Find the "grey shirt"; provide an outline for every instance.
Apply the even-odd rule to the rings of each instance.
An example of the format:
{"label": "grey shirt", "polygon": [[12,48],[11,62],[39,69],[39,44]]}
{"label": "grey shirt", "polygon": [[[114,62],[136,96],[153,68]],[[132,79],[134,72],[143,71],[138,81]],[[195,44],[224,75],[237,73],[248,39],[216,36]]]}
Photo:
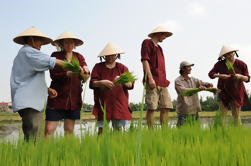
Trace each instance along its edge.
{"label": "grey shirt", "polygon": [[39,111],[42,111],[48,95],[48,89],[45,80],[45,71],[54,68],[56,61],[56,57],[51,57],[47,55],[36,49],[35,49],[28,45],[24,45],[19,51],[17,55],[14,60],[10,79],[11,93],[13,111],[16,112],[19,110],[26,108],[32,108]]}
{"label": "grey shirt", "polygon": [[181,96],[180,94],[183,90],[187,90],[193,88],[199,88],[201,84],[202,85],[209,84],[198,79],[193,77],[189,77],[189,79],[185,79],[183,76],[179,76],[175,81],[175,88],[178,95],[177,99],[176,110],[178,114],[195,114],[199,111],[201,111],[201,107],[199,99],[198,94],[195,94],[191,96]]}

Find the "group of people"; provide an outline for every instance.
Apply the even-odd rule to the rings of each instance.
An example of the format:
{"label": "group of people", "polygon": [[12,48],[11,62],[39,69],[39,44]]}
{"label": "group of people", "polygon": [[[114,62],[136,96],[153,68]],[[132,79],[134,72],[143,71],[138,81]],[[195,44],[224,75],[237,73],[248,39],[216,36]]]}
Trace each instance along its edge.
{"label": "group of people", "polygon": [[[10,82],[13,111],[19,113],[22,119],[22,126],[25,140],[35,139],[38,132],[39,125],[42,119],[42,110],[46,109],[45,136],[52,135],[56,129],[59,121],[64,119],[64,129],[66,134],[72,134],[74,129],[75,121],[80,119],[80,112],[82,105],[82,100],[81,96],[83,83],[87,81],[86,75],[91,75],[89,86],[94,91],[94,102],[93,113],[96,117],[98,122],[98,134],[102,133],[104,118],[112,123],[114,129],[119,130],[130,122],[131,118],[131,111],[129,107],[129,95],[127,91],[134,88],[134,82],[128,82],[123,84],[115,85],[114,83],[122,73],[130,71],[125,65],[116,61],[124,52],[119,49],[109,42],[98,56],[101,60],[93,68],[91,73],[84,58],[81,54],[73,51],[75,47],[82,45],[83,41],[70,32],[64,32],[60,35],[54,41],[47,36],[35,27],[31,27],[18,35],[13,40],[17,43],[23,45],[14,60]],[[141,61],[143,66],[144,76],[143,82],[146,86],[146,93],[145,100],[147,107],[146,119],[148,127],[152,128],[154,124],[154,111],[160,110],[160,124],[163,125],[167,123],[168,113],[173,107],[170,95],[167,88],[170,82],[166,79],[166,74],[165,59],[163,51],[159,43],[173,34],[164,27],[158,26],[152,32],[148,34],[149,38],[144,40],[141,47]],[[247,102],[247,94],[243,82],[249,82],[250,77],[248,71],[247,65],[242,61],[236,58],[238,50],[224,46],[221,51],[218,61],[209,73],[210,78],[219,78],[217,87],[220,91],[218,95],[220,109],[223,117],[231,109],[235,122],[239,122],[239,112],[242,106]],[[180,75],[175,81],[175,88],[178,95],[176,108],[178,116],[177,127],[185,123],[188,117],[198,119],[198,113],[201,109],[198,94],[190,96],[181,96],[182,91],[194,88],[203,89],[214,86],[210,83],[204,82],[196,78],[190,76],[193,64],[186,61],[180,62]],[[75,73],[64,68],[63,65],[65,61],[71,62],[73,57],[79,61],[81,73]],[[40,51],[41,46],[50,43],[60,49],[52,53],[51,56],[45,54]],[[51,83],[48,89],[45,82],[45,71],[50,70]],[[225,63],[227,60],[234,65],[235,73],[231,73]]]}

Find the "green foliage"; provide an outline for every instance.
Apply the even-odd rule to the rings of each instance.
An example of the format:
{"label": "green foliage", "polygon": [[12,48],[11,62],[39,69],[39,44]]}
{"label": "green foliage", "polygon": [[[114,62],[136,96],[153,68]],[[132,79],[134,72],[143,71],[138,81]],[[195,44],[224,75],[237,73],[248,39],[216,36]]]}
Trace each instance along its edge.
{"label": "green foliage", "polygon": [[213,97],[207,96],[205,100],[202,100],[202,98],[200,98],[200,102],[202,110],[203,111],[213,111],[218,110],[219,106],[218,108],[218,103],[216,98],[214,95]]}
{"label": "green foliage", "polygon": [[126,72],[122,73],[119,77],[114,83],[115,85],[122,84],[130,82],[133,82],[137,80],[136,76],[134,76],[132,72]]}
{"label": "green foliage", "polygon": [[70,63],[69,61],[65,60],[63,62],[62,68],[66,69],[67,70],[72,71],[74,73],[79,74],[81,71],[78,59],[76,57],[72,56],[72,59]]}
{"label": "green foliage", "polygon": [[233,63],[232,63],[228,60],[227,59],[225,63],[227,67],[227,68],[231,74],[236,74],[234,68]]}
{"label": "green foliage", "polygon": [[182,96],[191,96],[201,91],[208,91],[213,93],[217,93],[218,89],[216,88],[207,88],[204,90],[197,88],[190,88],[192,89],[184,90],[180,93]]}
{"label": "green foliage", "polygon": [[33,142],[26,143],[21,140],[15,143],[0,142],[0,147],[1,165],[12,165],[27,166],[31,165],[46,166],[79,166],[109,166],[113,165],[124,166],[134,166],[138,165],[151,166],[179,166],[223,166],[232,165],[251,166],[250,152],[251,146],[251,132],[250,128],[242,127],[235,127],[231,126],[225,127],[220,126],[207,128],[202,128],[198,125],[184,125],[178,129],[176,128],[170,128],[150,130],[143,128],[141,131],[141,137],[137,137],[139,132],[138,130],[134,130],[126,132],[113,132],[108,134],[104,134],[100,136],[87,134],[80,138],[71,136],[59,138],[41,139],[34,144]]}

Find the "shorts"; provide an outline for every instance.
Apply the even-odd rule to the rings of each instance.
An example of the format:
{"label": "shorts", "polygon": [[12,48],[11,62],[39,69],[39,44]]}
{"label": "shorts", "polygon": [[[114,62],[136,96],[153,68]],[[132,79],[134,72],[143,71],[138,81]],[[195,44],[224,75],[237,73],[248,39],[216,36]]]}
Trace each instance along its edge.
{"label": "shorts", "polygon": [[[117,128],[125,127],[130,125],[130,120],[125,120],[117,119],[113,119],[115,120],[110,120],[112,121],[112,125],[114,128],[119,127]],[[103,126],[103,121],[97,121],[97,126],[100,128],[104,127]],[[109,124],[109,121],[108,122]]]}
{"label": "shorts", "polygon": [[161,109],[173,109],[173,106],[170,95],[168,91],[167,87],[162,87],[158,86],[153,89],[150,89],[147,85],[146,87],[146,95],[145,100],[147,107],[148,110],[157,110],[158,108]]}
{"label": "shorts", "polygon": [[47,107],[46,112],[46,119],[44,120],[53,121],[57,121],[65,119],[75,120],[79,120],[80,118],[80,110],[55,110]]}

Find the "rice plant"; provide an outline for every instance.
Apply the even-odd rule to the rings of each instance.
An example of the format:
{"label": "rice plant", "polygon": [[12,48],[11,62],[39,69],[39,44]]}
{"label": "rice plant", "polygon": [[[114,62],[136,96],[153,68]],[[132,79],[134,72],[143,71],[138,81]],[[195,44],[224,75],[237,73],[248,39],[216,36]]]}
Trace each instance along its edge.
{"label": "rice plant", "polygon": [[[74,56],[72,56],[72,58],[71,62],[70,62],[66,60],[63,61],[63,63],[62,68],[73,72],[75,74],[80,74],[81,72],[80,63],[79,65],[79,60]],[[80,75],[82,79],[86,81],[89,77],[89,74],[82,74]]]}
{"label": "rice plant", "polygon": [[225,64],[226,64],[228,71],[232,74],[236,74],[233,64],[233,63],[228,60],[226,60]]}
{"label": "rice plant", "polygon": [[184,90],[180,93],[182,97],[183,96],[191,96],[201,91],[208,91],[214,93],[220,92],[219,91],[219,89],[215,88],[207,88],[203,90],[204,89],[194,88],[190,88],[192,89]]}
{"label": "rice plant", "polygon": [[[221,166],[225,165],[234,166],[236,165],[247,166],[251,165],[250,151],[251,147],[251,130],[247,127],[235,127],[231,126],[221,127],[202,128],[196,125],[185,125],[180,128],[167,128],[164,130],[154,129],[156,130],[148,130],[146,127],[141,130],[142,137],[137,137],[138,130],[123,132],[113,132],[100,136],[97,140],[97,135],[93,135],[87,134],[80,138],[72,136],[46,139],[40,139],[35,144],[31,142],[25,143],[22,139],[15,143],[5,142],[0,142],[0,151],[1,161],[0,165],[12,165],[27,166],[31,165],[46,166],[55,166],[59,165],[64,166],[76,166],[80,165],[87,166],[109,166],[114,165],[129,166],[135,166],[139,163],[145,166],[154,166],[158,165],[163,166],[175,166],[179,165],[194,166]],[[137,157],[138,149],[141,155]],[[138,145],[140,141],[141,146]]]}
{"label": "rice plant", "polygon": [[122,84],[130,82],[133,82],[137,80],[136,76],[132,74],[134,73],[131,72],[125,72],[121,74],[118,79],[116,79],[114,83],[115,85]]}

